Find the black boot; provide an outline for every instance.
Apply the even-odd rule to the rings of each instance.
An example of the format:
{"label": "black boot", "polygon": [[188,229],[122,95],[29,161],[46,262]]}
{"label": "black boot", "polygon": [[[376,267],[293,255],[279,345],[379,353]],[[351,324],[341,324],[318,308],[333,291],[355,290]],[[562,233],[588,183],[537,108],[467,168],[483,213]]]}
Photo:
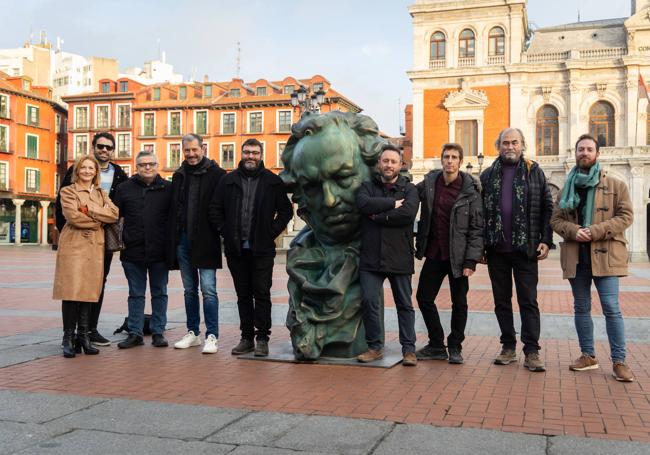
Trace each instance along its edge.
{"label": "black boot", "polygon": [[82,348],[85,354],[90,355],[94,355],[99,354],[99,350],[92,345],[89,338],[88,331],[90,316],[90,312],[92,303],[84,302],[80,302],[79,307],[79,315],[77,337],[77,349],[79,353]]}
{"label": "black boot", "polygon": [[75,333],[77,318],[77,302],[69,301],[62,301],[62,314],[64,333],[62,341],[63,355],[67,358],[74,358],[76,353],[74,344],[75,342]]}

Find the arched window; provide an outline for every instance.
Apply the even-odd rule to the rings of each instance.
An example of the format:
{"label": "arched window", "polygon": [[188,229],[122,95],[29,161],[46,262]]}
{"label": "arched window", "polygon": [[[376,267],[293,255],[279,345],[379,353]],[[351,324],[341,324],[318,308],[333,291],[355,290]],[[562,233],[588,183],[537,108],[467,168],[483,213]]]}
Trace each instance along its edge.
{"label": "arched window", "polygon": [[589,113],[589,131],[592,136],[596,138],[600,147],[615,146],[615,112],[613,106],[609,103],[605,101],[599,101],[592,106]]}
{"label": "arched window", "polygon": [[505,54],[505,35],[504,30],[500,27],[495,27],[490,30],[489,35],[489,56],[500,56]]}
{"label": "arched window", "polygon": [[444,60],[446,56],[446,40],[445,36],[442,32],[438,31],[433,34],[431,38],[431,51],[430,60]]}
{"label": "arched window", "polygon": [[559,155],[559,146],[558,141],[559,135],[559,131],[558,111],[553,105],[544,105],[537,111],[536,128],[536,150],[538,155]]}
{"label": "arched window", "polygon": [[469,29],[466,29],[461,32],[459,39],[459,58],[471,58],[475,57],[475,35],[473,31]]}

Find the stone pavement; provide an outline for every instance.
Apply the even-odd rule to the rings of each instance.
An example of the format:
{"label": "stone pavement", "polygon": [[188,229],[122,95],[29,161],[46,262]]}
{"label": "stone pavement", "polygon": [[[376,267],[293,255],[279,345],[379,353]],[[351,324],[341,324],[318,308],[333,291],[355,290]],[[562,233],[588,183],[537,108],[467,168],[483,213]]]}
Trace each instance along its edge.
{"label": "stone pavement", "polygon": [[[420,362],[416,368],[371,369],[342,366],[257,362],[233,358],[228,351],[239,340],[234,288],[227,271],[218,272],[221,323],[220,350],[216,355],[202,356],[198,348],[181,351],[145,346],[122,352],[114,346],[102,349],[101,355],[63,359],[60,354],[60,303],[50,300],[55,253],[43,248],[2,246],[0,254],[0,453],[61,453],[73,450],[84,453],[176,453],[183,449],[190,453],[393,453],[399,450],[411,453],[582,453],[650,453],[650,340],[648,334],[650,265],[632,263],[632,275],[620,282],[629,343],[628,361],[639,380],[625,385],[612,379],[602,317],[595,316],[601,370],[579,373],[568,371],[568,363],[579,354],[572,322],[570,289],[560,276],[558,260],[548,260],[541,266],[540,303],[543,314],[542,354],[548,366],[546,373],[529,373],[520,363],[503,367],[491,364],[499,347],[486,270],[482,266],[470,283],[470,322],[464,347],[465,365],[450,365],[444,362]],[[111,275],[100,330],[106,335],[120,325],[126,312],[126,282],[116,255]],[[274,274],[274,329],[272,345],[288,343],[288,332],[282,326],[287,307],[286,274],[280,264]],[[171,273],[168,336],[173,341],[184,334],[182,291],[178,272]],[[397,341],[395,312],[387,288],[387,339]],[[446,286],[440,297],[441,308],[449,308],[449,295]],[[418,315],[418,344],[427,341]],[[449,311],[442,311],[443,320],[448,324]],[[600,309],[595,296],[594,313]]]}

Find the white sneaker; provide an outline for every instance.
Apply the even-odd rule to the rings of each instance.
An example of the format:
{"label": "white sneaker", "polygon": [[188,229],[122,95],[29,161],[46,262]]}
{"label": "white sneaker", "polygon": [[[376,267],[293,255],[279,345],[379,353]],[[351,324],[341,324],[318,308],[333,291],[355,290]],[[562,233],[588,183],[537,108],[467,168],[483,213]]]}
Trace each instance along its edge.
{"label": "white sneaker", "polygon": [[210,334],[205,340],[204,349],[203,347],[202,353],[205,354],[212,354],[217,352],[218,350],[218,339],[212,334]]}
{"label": "white sneaker", "polygon": [[175,349],[184,349],[195,346],[200,346],[201,342],[199,337],[195,335],[193,331],[188,331],[188,333],[179,341],[174,344]]}

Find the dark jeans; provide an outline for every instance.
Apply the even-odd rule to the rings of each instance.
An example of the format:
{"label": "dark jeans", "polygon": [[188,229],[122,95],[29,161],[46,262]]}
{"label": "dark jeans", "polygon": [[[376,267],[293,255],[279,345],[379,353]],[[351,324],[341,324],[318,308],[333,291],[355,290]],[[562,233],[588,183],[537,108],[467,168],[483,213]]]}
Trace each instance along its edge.
{"label": "dark jeans", "polygon": [[524,345],[524,353],[538,352],[541,348],[538,343],[540,334],[540,314],[537,300],[538,264],[537,260],[529,260],[524,254],[519,252],[507,253],[488,251],[487,258],[488,271],[490,277],[495,305],[495,312],[501,331],[500,341],[504,349],[516,349],[516,333],[514,325],[512,303],[512,279],[514,274],[514,279],[521,320],[521,340]]}
{"label": "dark jeans", "polygon": [[464,332],[468,315],[467,295],[468,291],[468,278],[463,276],[454,278],[449,261],[440,261],[427,258],[421,271],[416,298],[428,332],[429,345],[435,348],[444,348],[444,333],[435,302],[444,278],[448,276],[452,303],[451,332],[446,340],[449,348],[461,349],[461,345],[465,338]]}
{"label": "dark jeans", "polygon": [[146,288],[148,274],[150,283],[151,303],[152,312],[151,323],[152,334],[163,334],[167,321],[166,317],[168,301],[167,287],[168,281],[168,270],[165,262],[143,263],[121,261],[129,287],[128,306],[128,322],[129,332],[136,335],[143,336]]}
{"label": "dark jeans", "polygon": [[104,259],[104,270],[102,286],[100,296],[97,303],[91,306],[90,315],[89,330],[96,330],[97,328],[101,310],[103,301],[106,282],[107,278],[109,274],[112,261],[113,257],[113,253],[105,252]]}
{"label": "dark jeans", "polygon": [[238,300],[237,301],[240,320],[240,328],[242,338],[250,340],[254,338],[268,341],[271,333],[271,303],[270,292],[272,284],[274,257],[270,256],[253,256],[250,250],[242,250],[241,256],[227,256],[227,263],[233,279]]}
{"label": "dark jeans", "polygon": [[366,340],[369,348],[379,350],[383,348],[382,337],[382,326],[379,314],[381,296],[383,296],[383,283],[387,278],[390,283],[397,310],[399,333],[399,339],[403,353],[414,352],[416,339],[415,328],[415,315],[411,300],[412,291],[410,274],[387,274],[364,271],[360,271],[360,281],[362,296],[362,314],[366,335]]}

